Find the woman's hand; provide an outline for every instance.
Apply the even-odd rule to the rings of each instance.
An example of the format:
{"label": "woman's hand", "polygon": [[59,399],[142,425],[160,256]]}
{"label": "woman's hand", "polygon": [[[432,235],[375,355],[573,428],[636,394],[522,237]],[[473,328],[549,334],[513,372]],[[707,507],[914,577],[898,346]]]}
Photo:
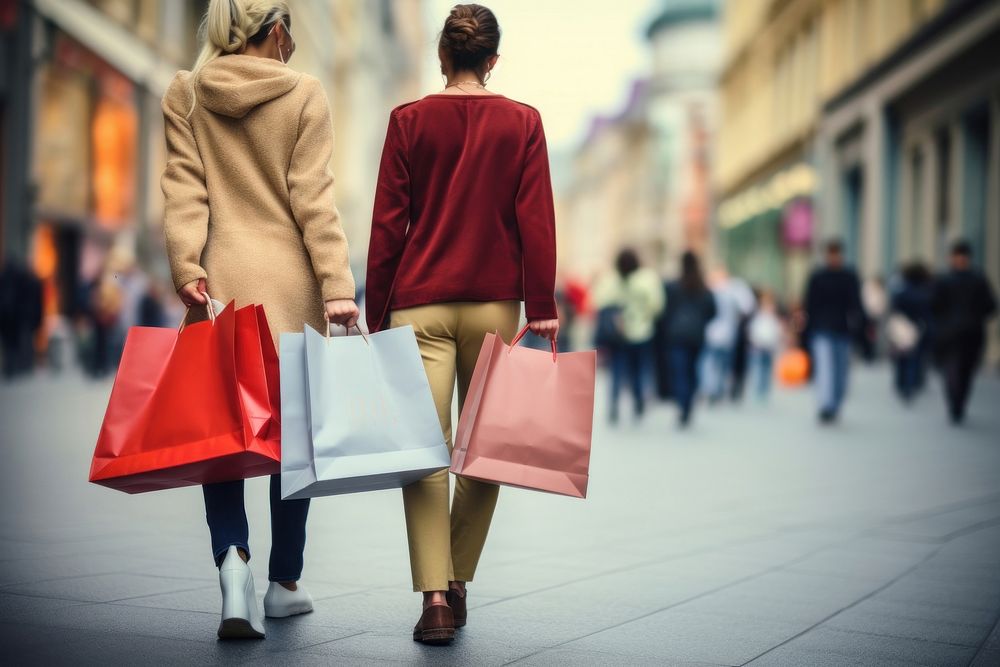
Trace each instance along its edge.
{"label": "woman's hand", "polygon": [[207,299],[203,293],[207,293],[206,279],[199,279],[190,282],[181,287],[177,293],[182,302],[189,308],[198,305],[207,305]]}
{"label": "woman's hand", "polygon": [[558,334],[560,326],[558,318],[548,320],[536,320],[528,323],[529,329],[535,334],[556,343],[558,338]]}
{"label": "woman's hand", "polygon": [[348,329],[357,325],[360,312],[358,307],[354,301],[350,299],[339,299],[337,300],[330,300],[325,302],[326,314],[330,323],[342,325]]}

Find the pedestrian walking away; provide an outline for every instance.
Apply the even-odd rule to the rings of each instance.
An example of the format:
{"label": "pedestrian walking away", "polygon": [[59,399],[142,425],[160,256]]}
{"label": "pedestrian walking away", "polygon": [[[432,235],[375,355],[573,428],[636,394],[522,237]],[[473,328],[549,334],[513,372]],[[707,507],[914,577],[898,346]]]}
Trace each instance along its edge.
{"label": "pedestrian walking away", "polygon": [[805,308],[814,368],[813,375],[819,401],[819,418],[822,423],[830,423],[838,418],[846,394],[850,359],[851,340],[865,325],[865,316],[861,301],[859,280],[855,271],[845,265],[842,245],[839,240],[830,240],[825,246],[823,266],[814,271],[808,282],[805,299]]}
{"label": "pedestrian walking away", "polygon": [[758,301],[758,308],[749,320],[748,336],[751,349],[750,356],[756,396],[762,402],[767,400],[770,394],[774,360],[782,341],[782,327],[773,293],[768,290],[763,290]]}
{"label": "pedestrian walking away", "polygon": [[[377,184],[368,259],[366,317],[371,331],[411,325],[415,331],[446,442],[452,448],[452,398],[457,378],[460,411],[486,334],[496,332],[509,344],[517,331],[522,300],[531,331],[555,342],[559,329],[554,296],[556,269],[554,208],[545,138],[539,113],[532,107],[487,90],[486,84],[498,59],[500,28],[492,11],[479,5],[455,5],[445,21],[439,40],[440,67],[447,80],[444,90],[396,108],[390,115]],[[449,512],[449,472],[444,469],[402,489],[414,592],[423,592],[423,610],[413,632],[413,640],[431,644],[448,644],[467,619],[466,584],[473,580],[498,498],[498,486],[459,476]]]}
{"label": "pedestrian walking away", "polygon": [[[279,333],[301,331],[305,324],[321,329],[325,319],[351,327],[359,317],[346,240],[333,199],[333,178],[328,168],[332,155],[332,125],[326,95],[316,78],[294,71],[286,64],[296,50],[287,3],[271,0],[210,0],[205,19],[206,42],[192,71],[180,71],[170,84],[162,102],[168,153],[161,184],[165,197],[164,233],[174,286],[194,317],[203,317],[208,294],[224,303],[264,304],[274,339]],[[242,480],[204,485],[203,490],[213,554],[219,568],[223,599],[219,638],[263,638],[264,629],[249,567],[250,550]],[[264,609],[267,616],[287,616],[312,610],[312,599],[298,582],[303,566],[308,500],[281,501],[279,475],[272,475],[270,493],[272,544]]]}
{"label": "pedestrian walking away", "polygon": [[943,378],[948,411],[952,423],[959,424],[965,420],[967,402],[971,393],[974,375],[980,363],[985,343],[985,324],[996,312],[997,304],[994,292],[984,275],[972,266],[972,251],[969,242],[960,239],[952,247],[950,257],[950,270],[934,284],[931,307],[935,354]]}
{"label": "pedestrian walking away", "polygon": [[697,365],[704,346],[706,328],[716,315],[716,302],[704,281],[697,256],[688,250],[682,257],[682,268],[681,277],[667,286],[666,306],[664,326],[668,348],[672,393],[679,409],[679,426],[686,427],[690,421],[698,378]]}
{"label": "pedestrian walking away", "polygon": [[724,267],[718,267],[712,274],[710,281],[711,289],[716,305],[716,315],[708,325],[705,336],[705,350],[702,361],[701,388],[711,404],[724,398],[728,387],[734,400],[738,400],[741,395],[746,362],[744,349],[738,349],[746,343],[743,326],[754,308],[754,298],[751,288],[741,279],[730,275]]}
{"label": "pedestrian walking away", "polygon": [[893,360],[895,389],[902,400],[908,403],[915,397],[924,384],[926,359],[931,332],[931,274],[921,262],[914,262],[904,267],[900,276],[902,282],[891,298],[889,312],[885,327],[885,334]]}
{"label": "pedestrian walking away", "polygon": [[651,269],[641,266],[637,253],[630,248],[619,252],[614,270],[599,281],[594,293],[599,315],[597,343],[605,348],[610,357],[612,382],[609,418],[612,423],[617,423],[619,416],[619,400],[624,384],[628,385],[632,393],[634,418],[638,421],[645,412],[646,396],[646,379],[653,363],[652,344],[656,321],[664,306],[664,290],[658,275]]}

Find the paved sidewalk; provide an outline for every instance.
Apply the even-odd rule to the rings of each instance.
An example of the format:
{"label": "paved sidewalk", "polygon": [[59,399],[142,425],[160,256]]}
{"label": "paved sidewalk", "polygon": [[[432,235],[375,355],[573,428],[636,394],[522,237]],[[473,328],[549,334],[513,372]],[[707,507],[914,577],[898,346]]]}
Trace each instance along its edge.
{"label": "paved sidewalk", "polygon": [[[810,392],[780,392],[769,405],[722,406],[697,413],[692,432],[676,432],[671,408],[657,408],[641,426],[604,427],[603,401],[598,415],[590,498],[584,501],[504,489],[477,581],[470,586],[470,622],[450,648],[422,647],[409,639],[420,601],[411,590],[399,491],[314,500],[304,581],[318,601],[315,614],[267,624],[267,641],[228,643],[215,640],[219,597],[198,488],[130,496],[85,483],[89,462],[110,384],[40,378],[0,388],[0,640],[5,664],[371,664],[389,662],[479,665],[673,665],[999,665],[1000,650],[1000,381],[981,378],[967,427],[948,429],[936,387],[907,410],[889,395],[888,370],[857,371],[843,423],[831,429],[817,428]],[[253,480],[248,487],[255,575],[262,595],[268,542],[265,481]]]}

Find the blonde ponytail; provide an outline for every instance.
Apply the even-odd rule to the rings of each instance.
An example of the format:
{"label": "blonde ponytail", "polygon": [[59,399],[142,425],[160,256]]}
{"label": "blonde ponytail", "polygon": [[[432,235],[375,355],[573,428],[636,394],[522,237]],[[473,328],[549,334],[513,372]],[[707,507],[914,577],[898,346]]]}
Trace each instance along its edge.
{"label": "blonde ponytail", "polygon": [[199,30],[199,35],[203,45],[192,69],[190,79],[192,104],[188,112],[188,118],[193,112],[197,102],[195,88],[196,80],[205,65],[224,54],[241,53],[246,47],[249,41],[263,29],[279,20],[283,22],[286,28],[290,27],[290,14],[287,3],[279,0],[211,0]]}

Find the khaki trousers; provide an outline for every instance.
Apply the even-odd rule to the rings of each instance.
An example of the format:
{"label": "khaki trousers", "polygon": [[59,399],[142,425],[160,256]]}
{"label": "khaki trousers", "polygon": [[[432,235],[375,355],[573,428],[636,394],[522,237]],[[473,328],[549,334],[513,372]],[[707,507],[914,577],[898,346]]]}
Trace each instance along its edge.
{"label": "khaki trousers", "polygon": [[[449,581],[472,581],[488,532],[498,497],[499,486],[458,477],[452,506],[449,513],[449,470],[442,470],[402,489],[414,591],[448,590]],[[485,334],[497,331],[509,343],[516,332],[520,316],[520,303],[515,301],[435,304],[393,311],[390,322],[391,327],[411,325],[414,329],[446,442],[452,448],[452,402],[457,377],[460,411],[464,401]]]}

